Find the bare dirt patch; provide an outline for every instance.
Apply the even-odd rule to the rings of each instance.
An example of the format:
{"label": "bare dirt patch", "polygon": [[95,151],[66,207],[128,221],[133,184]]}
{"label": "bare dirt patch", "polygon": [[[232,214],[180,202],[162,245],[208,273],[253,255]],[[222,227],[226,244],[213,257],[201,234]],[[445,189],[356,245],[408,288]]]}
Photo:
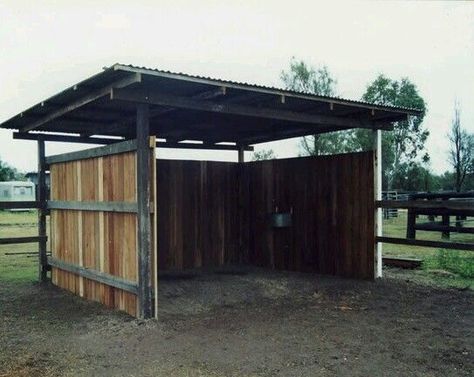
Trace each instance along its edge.
{"label": "bare dirt patch", "polygon": [[350,280],[295,273],[281,273],[250,269],[235,269],[213,272],[191,271],[185,276],[170,274],[162,276],[160,287],[160,320],[141,321],[88,302],[51,286],[44,287],[24,282],[2,282],[0,288],[0,376],[232,376],[372,376],[376,375],[397,376],[470,376],[474,367],[473,345],[474,333],[473,292],[433,287],[414,282],[390,270],[388,278],[374,282]]}

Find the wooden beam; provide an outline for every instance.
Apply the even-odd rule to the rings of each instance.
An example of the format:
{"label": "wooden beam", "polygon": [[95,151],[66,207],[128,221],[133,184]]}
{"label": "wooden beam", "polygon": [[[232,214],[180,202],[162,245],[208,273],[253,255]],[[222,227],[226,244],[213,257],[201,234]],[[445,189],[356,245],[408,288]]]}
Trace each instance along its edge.
{"label": "wooden beam", "polygon": [[0,202],[0,210],[9,209],[31,209],[40,208],[40,202],[38,201],[13,201],[9,202]]}
{"label": "wooden beam", "polygon": [[123,141],[101,147],[89,149],[57,155],[50,156],[46,157],[46,162],[49,166],[51,164],[84,159],[99,157],[122,153],[137,150],[137,144],[136,140],[127,140]]}
{"label": "wooden beam", "polygon": [[137,213],[137,203],[129,202],[104,201],[104,202],[76,201],[47,201],[47,207],[48,209],[92,211],[114,212],[123,213]]}
{"label": "wooden beam", "polygon": [[[31,140],[37,140],[41,137],[46,141],[91,144],[107,145],[121,143],[123,139],[91,137],[73,136],[50,134],[28,133],[20,133],[16,132],[12,134],[14,139]],[[156,141],[156,148],[196,149],[211,150],[225,150],[234,151],[240,148],[244,148],[245,151],[253,151],[254,147],[248,146],[240,147],[236,145],[203,143],[182,143],[166,141]]]}
{"label": "wooden beam", "polygon": [[474,216],[474,206],[473,201],[455,200],[444,200],[440,201],[432,200],[411,200],[407,201],[385,200],[376,201],[376,206],[383,208],[394,208],[411,210],[416,215],[450,215],[454,216],[459,215],[470,216]]}
{"label": "wooden beam", "polygon": [[46,182],[46,173],[45,150],[45,140],[41,138],[37,140],[38,152],[38,172],[37,195],[37,199],[40,203],[40,207],[38,210],[38,234],[41,238],[39,241],[39,281],[43,283],[47,282],[47,259],[46,252],[47,244],[46,231],[47,233],[46,224],[46,207],[45,209],[47,191]]}
{"label": "wooden beam", "polygon": [[28,236],[26,237],[16,237],[0,238],[0,245],[14,244],[29,243],[33,243],[47,240],[47,236]]}
{"label": "wooden beam", "polygon": [[151,258],[152,247],[151,242],[151,229],[150,210],[151,206],[150,193],[150,156],[149,133],[149,107],[145,104],[139,104],[137,107],[136,132],[137,160],[137,167],[136,171],[137,179],[138,229],[138,295],[139,317],[144,318],[152,318],[152,294],[151,283],[152,285],[151,273],[152,269]]}
{"label": "wooden beam", "polygon": [[237,151],[240,149],[247,151],[252,151],[255,149],[250,146],[246,146],[240,147],[236,145],[221,144],[199,143],[193,143],[171,142],[161,142],[157,141],[155,146],[158,148],[166,148],[187,149],[191,149],[214,150],[218,150]]}
{"label": "wooden beam", "polygon": [[238,162],[240,163],[244,163],[245,161],[244,149],[240,147],[238,150]]}
{"label": "wooden beam", "polygon": [[391,267],[401,268],[408,269],[415,269],[421,267],[422,263],[422,260],[420,259],[407,258],[391,257],[384,256],[383,259],[383,265]]}
{"label": "wooden beam", "polygon": [[401,238],[379,236],[375,238],[378,243],[388,243],[406,245],[417,246],[438,248],[459,250],[474,251],[474,244],[463,243],[457,242],[433,241],[425,240],[420,240]]}
{"label": "wooden beam", "polygon": [[445,222],[440,222],[442,223],[426,223],[416,224],[415,227],[416,230],[428,231],[441,232],[450,232],[466,234],[474,234],[474,227],[468,227],[450,226],[443,223]]}
{"label": "wooden beam", "polygon": [[[212,99],[226,94],[225,87],[218,87],[218,88],[199,93],[191,96],[191,98],[196,99]],[[107,127],[112,132],[128,126],[134,123],[136,119],[136,116],[131,116],[119,121],[118,121]],[[149,111],[149,118],[151,119],[156,117],[165,115],[173,112],[178,109],[171,107],[163,108],[153,109]]]}
{"label": "wooden beam", "polygon": [[138,285],[135,283],[113,275],[107,273],[84,267],[65,262],[60,260],[53,257],[48,257],[47,259],[50,266],[72,273],[91,280],[97,282],[116,288],[129,292],[136,295],[138,292]]}
{"label": "wooden beam", "polygon": [[30,140],[37,140],[41,137],[43,140],[53,142],[63,142],[78,143],[91,144],[106,145],[116,143],[123,141],[123,139],[111,138],[86,137],[84,136],[74,136],[51,134],[27,133],[13,132],[13,139]]}
{"label": "wooden beam", "polygon": [[105,87],[90,93],[50,113],[39,119],[28,124],[20,129],[20,132],[27,132],[37,128],[70,112],[96,100],[107,95],[114,88],[122,88],[141,81],[141,74],[136,73],[117,81]]}
{"label": "wooden beam", "polygon": [[[374,122],[343,118],[331,115],[311,114],[292,111],[241,105],[236,104],[218,103],[212,101],[192,99],[192,98],[168,95],[155,91],[141,89],[133,90],[125,88],[121,89],[111,89],[109,97],[113,100],[117,100],[148,104],[152,105],[167,106],[194,110],[251,117],[317,125],[322,125],[339,126],[345,128],[366,128],[371,129],[388,127],[391,125],[378,124]],[[314,132],[318,132],[316,128]]]}

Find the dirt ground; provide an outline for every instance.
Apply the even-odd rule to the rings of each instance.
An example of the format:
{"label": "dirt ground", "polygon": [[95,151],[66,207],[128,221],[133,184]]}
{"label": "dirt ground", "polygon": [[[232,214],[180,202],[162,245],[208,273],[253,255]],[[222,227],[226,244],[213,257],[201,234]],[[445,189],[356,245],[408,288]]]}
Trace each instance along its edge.
{"label": "dirt ground", "polygon": [[160,320],[141,321],[83,300],[51,286],[43,287],[29,283],[1,283],[0,292],[0,376],[317,376],[472,376],[474,369],[474,293],[469,290],[443,289],[423,285],[394,270],[387,270],[384,279],[372,282],[326,277],[308,274],[271,272],[255,269],[236,269],[202,273],[194,272],[183,275],[162,275],[160,282]]}

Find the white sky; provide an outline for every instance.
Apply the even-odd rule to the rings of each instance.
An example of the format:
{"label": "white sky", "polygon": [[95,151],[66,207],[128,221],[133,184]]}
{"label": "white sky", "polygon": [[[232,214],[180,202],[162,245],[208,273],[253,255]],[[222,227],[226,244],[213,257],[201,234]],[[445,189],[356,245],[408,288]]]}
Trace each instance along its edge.
{"label": "white sky", "polygon": [[[454,100],[458,99],[462,106],[462,126],[474,133],[474,2],[377,2],[255,1],[94,1],[40,1],[3,0],[0,4],[0,122],[7,118],[116,62],[125,63],[260,84],[281,86],[279,75],[293,56],[315,65],[325,64],[338,79],[338,95],[359,100],[367,84],[381,72],[396,80],[406,75],[417,85],[428,106],[428,113],[424,123],[431,133],[427,147],[432,159],[432,167],[435,172],[441,172],[448,168],[447,159],[448,144],[446,136],[451,122]],[[36,146],[34,142],[13,140],[9,131],[0,130],[0,158],[23,171],[36,169]],[[179,157],[236,159],[236,152],[188,152],[180,152]],[[274,148],[279,157],[297,155],[296,139],[264,146]],[[85,147],[76,145],[47,143],[47,155]],[[177,157],[176,151],[159,150],[160,157]]]}

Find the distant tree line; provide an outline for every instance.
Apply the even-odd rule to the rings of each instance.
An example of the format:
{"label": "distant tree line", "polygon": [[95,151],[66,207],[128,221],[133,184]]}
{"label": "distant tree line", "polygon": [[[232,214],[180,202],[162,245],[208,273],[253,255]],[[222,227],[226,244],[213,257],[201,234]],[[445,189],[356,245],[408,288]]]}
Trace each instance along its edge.
{"label": "distant tree line", "polygon": [[[450,141],[449,160],[452,170],[439,175],[433,173],[430,168],[430,157],[424,146],[430,133],[422,124],[427,110],[425,102],[418,92],[416,87],[407,77],[397,81],[380,74],[373,82],[369,83],[361,99],[366,102],[377,104],[421,109],[422,113],[407,120],[394,123],[394,130],[382,132],[382,142],[383,190],[424,191],[454,190],[459,191],[474,190],[474,135],[469,133],[461,127],[459,103],[455,105],[454,117],[448,137]],[[319,134],[302,138],[300,144],[300,155],[321,155],[369,150],[373,148],[372,131],[363,129],[350,130]],[[327,67],[315,68],[293,58],[287,71],[282,71],[281,79],[286,89],[300,91],[323,96],[337,96],[336,80],[331,74]],[[271,150],[261,150],[252,157],[257,160],[275,158],[275,153]]]}
{"label": "distant tree line", "polygon": [[0,181],[22,180],[24,180],[24,174],[20,173],[17,169],[11,166],[5,162],[0,159]]}

